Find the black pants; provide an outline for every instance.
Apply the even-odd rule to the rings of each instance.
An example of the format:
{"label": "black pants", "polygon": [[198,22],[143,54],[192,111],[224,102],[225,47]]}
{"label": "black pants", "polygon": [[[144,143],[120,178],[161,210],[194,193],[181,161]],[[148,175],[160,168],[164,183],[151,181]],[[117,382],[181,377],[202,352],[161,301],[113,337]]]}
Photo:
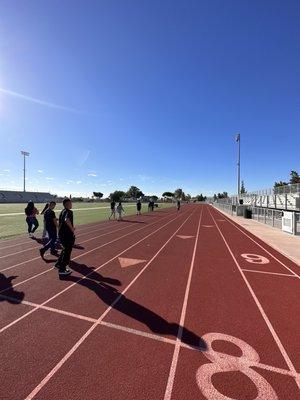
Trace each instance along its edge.
{"label": "black pants", "polygon": [[28,227],[28,233],[34,233],[38,227],[39,225],[38,221],[36,217],[27,217],[26,220]]}
{"label": "black pants", "polygon": [[57,238],[57,234],[54,230],[53,232],[49,231],[48,230],[49,239],[45,246],[44,245],[43,250],[46,252],[50,247],[51,251],[51,252],[55,252],[56,248],[55,247]]}
{"label": "black pants", "polygon": [[60,241],[62,246],[62,250],[58,259],[56,265],[59,269],[60,270],[65,270],[66,268],[69,264],[72,250],[75,240],[74,238],[68,237],[66,238],[60,237]]}

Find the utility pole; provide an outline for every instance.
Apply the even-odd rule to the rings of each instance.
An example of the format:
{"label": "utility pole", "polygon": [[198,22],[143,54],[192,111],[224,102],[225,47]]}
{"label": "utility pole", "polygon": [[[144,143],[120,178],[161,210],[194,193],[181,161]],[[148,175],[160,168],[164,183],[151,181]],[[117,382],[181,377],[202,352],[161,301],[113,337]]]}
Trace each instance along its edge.
{"label": "utility pole", "polygon": [[26,189],[26,182],[25,184],[26,180],[26,156],[27,158],[30,154],[29,152],[25,151],[21,151],[21,155],[22,154],[24,158],[23,171],[23,190],[25,193]]}
{"label": "utility pole", "polygon": [[240,197],[240,140],[240,134],[237,134],[236,139],[237,144],[238,142],[238,152],[237,169],[237,176],[238,196],[238,200]]}

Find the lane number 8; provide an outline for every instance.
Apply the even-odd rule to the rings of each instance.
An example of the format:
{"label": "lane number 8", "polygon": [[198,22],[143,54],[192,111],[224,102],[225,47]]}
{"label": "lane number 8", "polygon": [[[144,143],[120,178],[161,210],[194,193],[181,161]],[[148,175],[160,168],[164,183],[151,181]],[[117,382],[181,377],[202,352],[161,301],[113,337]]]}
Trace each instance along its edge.
{"label": "lane number 8", "polygon": [[[237,371],[246,375],[254,384],[257,390],[257,395],[254,400],[278,400],[278,396],[270,384],[257,372],[250,368],[251,365],[259,363],[260,359],[258,353],[248,344],[242,340],[229,335],[218,333],[208,333],[201,338],[206,342],[208,349],[203,353],[212,363],[203,365],[197,370],[196,377],[198,386],[204,396],[209,400],[235,400],[220,393],[214,386],[211,379],[214,374],[232,371]],[[212,348],[212,343],[217,340],[226,341],[233,343],[242,350],[242,355],[238,357],[215,351]]]}

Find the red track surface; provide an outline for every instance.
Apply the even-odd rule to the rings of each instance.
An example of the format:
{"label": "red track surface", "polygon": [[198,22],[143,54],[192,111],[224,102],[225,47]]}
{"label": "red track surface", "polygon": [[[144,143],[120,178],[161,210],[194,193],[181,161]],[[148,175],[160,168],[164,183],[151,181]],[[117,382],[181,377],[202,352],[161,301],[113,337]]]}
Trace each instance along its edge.
{"label": "red track surface", "polygon": [[[131,218],[122,223],[110,222],[86,225],[77,230],[77,249],[73,250],[72,275],[64,280],[59,280],[52,262],[46,263],[37,256],[39,245],[24,237],[0,242],[0,333],[1,337],[0,398],[4,400],[19,399],[126,399],[167,400],[187,399],[300,400],[300,353],[299,349],[300,327],[299,317],[300,313],[299,266],[209,206],[185,205],[179,213],[173,209]],[[135,265],[120,267],[131,263],[127,259],[140,260]]]}

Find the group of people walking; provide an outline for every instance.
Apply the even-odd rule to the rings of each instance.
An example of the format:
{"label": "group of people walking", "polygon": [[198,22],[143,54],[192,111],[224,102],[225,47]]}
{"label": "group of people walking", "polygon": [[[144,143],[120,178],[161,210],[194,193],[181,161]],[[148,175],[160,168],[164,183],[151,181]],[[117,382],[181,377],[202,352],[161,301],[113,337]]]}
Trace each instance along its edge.
{"label": "group of people walking", "polygon": [[[63,200],[63,209],[60,213],[59,217],[57,218],[54,210],[56,206],[56,202],[54,201],[47,203],[41,213],[44,218],[44,226],[42,238],[44,239],[45,243],[43,247],[39,250],[42,259],[49,249],[51,254],[58,257],[54,267],[58,269],[59,276],[67,276],[72,272],[68,268],[72,251],[75,241],[75,229],[73,219],[72,203],[71,199],[67,198]],[[29,237],[34,238],[34,234],[39,226],[37,216],[39,212],[32,201],[30,201],[25,209],[26,220],[28,228],[28,233]],[[121,201],[116,207],[116,201],[111,201],[110,206],[110,212],[109,221],[111,218],[116,219],[116,215],[119,222],[125,212]],[[142,204],[139,199],[136,204],[136,215],[141,215]],[[154,210],[154,202],[150,200],[148,206],[148,210]],[[57,249],[58,241],[63,249],[59,255]],[[180,200],[177,203],[177,209],[180,210]]]}
{"label": "group of people walking", "polygon": [[[63,209],[60,213],[59,218],[56,217],[54,210],[56,206],[56,202],[52,201],[46,205],[42,213],[44,216],[44,227],[43,236],[45,240],[47,235],[47,239],[45,245],[40,250],[41,257],[44,258],[45,253],[50,249],[51,254],[58,257],[54,267],[58,269],[59,276],[66,276],[70,274],[71,270],[67,268],[70,262],[70,259],[73,246],[75,242],[75,229],[73,221],[72,203],[70,199],[67,198],[63,200]],[[39,225],[38,221],[36,217],[39,213],[33,202],[29,202],[25,210],[26,220],[28,227],[28,233],[30,237],[34,238],[34,233]],[[59,255],[56,249],[58,238],[62,249],[61,253]]]}

